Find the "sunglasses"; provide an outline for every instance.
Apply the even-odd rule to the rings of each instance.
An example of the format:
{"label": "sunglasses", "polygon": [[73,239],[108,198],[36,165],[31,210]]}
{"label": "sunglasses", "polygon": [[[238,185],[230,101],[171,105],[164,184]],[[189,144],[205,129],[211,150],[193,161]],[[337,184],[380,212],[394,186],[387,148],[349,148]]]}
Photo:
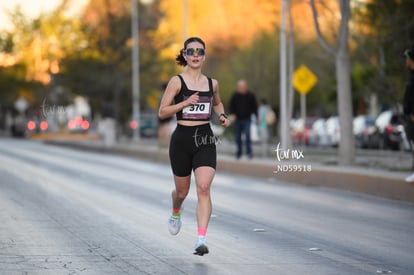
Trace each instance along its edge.
{"label": "sunglasses", "polygon": [[202,48],[188,48],[186,49],[185,50],[185,55],[190,56],[194,56],[196,52],[198,54],[196,55],[203,56],[205,55],[205,50]]}

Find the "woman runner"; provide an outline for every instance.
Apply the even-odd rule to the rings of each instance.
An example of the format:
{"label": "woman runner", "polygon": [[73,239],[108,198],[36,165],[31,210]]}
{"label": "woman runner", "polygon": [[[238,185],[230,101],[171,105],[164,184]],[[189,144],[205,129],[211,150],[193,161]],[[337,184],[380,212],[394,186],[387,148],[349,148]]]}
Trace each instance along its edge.
{"label": "woman runner", "polygon": [[209,78],[202,73],[202,66],[205,60],[206,49],[203,40],[197,37],[191,37],[186,40],[183,48],[175,59],[179,65],[184,66],[183,72],[179,75],[172,77],[167,86],[159,107],[159,118],[163,119],[175,115],[177,119],[177,126],[171,137],[169,150],[170,162],[174,176],[175,188],[172,192],[172,213],[168,221],[169,232],[173,235],[179,234],[181,226],[181,217],[182,205],[190,189],[192,171],[194,171],[198,197],[197,208],[198,239],[195,246],[194,254],[202,256],[209,253],[206,240],[207,229],[212,211],[212,204],[210,194],[210,187],[215,174],[216,164],[216,141],[209,123],[212,111],[218,116],[222,126],[228,127],[230,122],[226,115],[220,98],[217,80]]}

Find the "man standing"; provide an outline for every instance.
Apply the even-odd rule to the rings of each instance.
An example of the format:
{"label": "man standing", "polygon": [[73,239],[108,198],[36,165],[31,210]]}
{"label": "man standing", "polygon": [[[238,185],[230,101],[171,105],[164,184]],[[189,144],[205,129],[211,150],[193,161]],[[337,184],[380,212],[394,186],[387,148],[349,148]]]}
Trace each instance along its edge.
{"label": "man standing", "polygon": [[235,121],[234,125],[235,129],[235,136],[237,144],[237,149],[236,156],[238,160],[242,155],[242,135],[244,134],[245,141],[246,145],[246,151],[248,158],[252,158],[253,156],[251,144],[250,130],[252,113],[257,117],[257,103],[255,95],[251,92],[249,90],[246,80],[242,79],[237,82],[237,91],[233,95],[230,101],[230,105],[229,110],[230,110],[231,118]]}
{"label": "man standing", "polygon": [[[411,150],[413,151],[414,139],[414,48],[410,48],[412,49],[407,49],[404,53],[404,57],[406,61],[406,65],[410,72],[409,78],[405,86],[405,92],[404,97],[403,108],[404,114],[406,118],[406,125],[405,129],[407,137],[410,143]],[[404,179],[408,182],[414,182],[414,173]],[[414,169],[414,151],[413,153],[413,171]]]}

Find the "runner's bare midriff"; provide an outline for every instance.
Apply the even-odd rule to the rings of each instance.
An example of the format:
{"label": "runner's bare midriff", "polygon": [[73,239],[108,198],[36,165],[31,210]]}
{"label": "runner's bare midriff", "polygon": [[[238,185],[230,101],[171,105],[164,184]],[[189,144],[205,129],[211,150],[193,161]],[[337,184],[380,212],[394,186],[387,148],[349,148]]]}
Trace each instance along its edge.
{"label": "runner's bare midriff", "polygon": [[209,121],[197,121],[183,120],[179,120],[176,122],[180,125],[185,126],[197,126],[204,125],[209,123]]}

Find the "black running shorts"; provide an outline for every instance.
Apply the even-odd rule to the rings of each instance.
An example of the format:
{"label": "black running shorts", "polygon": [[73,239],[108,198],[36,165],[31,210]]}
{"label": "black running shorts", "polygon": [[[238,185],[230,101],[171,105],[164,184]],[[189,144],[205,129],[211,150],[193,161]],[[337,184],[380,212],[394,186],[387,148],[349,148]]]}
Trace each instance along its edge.
{"label": "black running shorts", "polygon": [[169,152],[171,166],[174,175],[181,177],[189,176],[192,170],[202,166],[207,166],[216,169],[217,158],[216,151],[216,144],[219,140],[214,135],[209,124],[206,124],[198,126],[189,126],[177,125],[177,126],[171,137]]}

